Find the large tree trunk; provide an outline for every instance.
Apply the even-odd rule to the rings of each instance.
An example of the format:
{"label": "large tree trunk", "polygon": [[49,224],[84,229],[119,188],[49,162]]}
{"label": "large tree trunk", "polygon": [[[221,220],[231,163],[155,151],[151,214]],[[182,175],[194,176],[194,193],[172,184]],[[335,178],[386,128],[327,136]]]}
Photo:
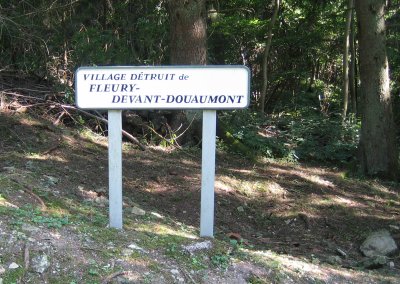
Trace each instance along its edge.
{"label": "large tree trunk", "polygon": [[385,0],[356,0],[356,10],[359,26],[360,71],[362,104],[362,121],[360,143],[360,151],[361,165],[365,174],[388,179],[396,179],[398,172],[398,155],[395,137],[396,129],[394,123],[392,109],[392,104],[389,86],[389,69],[386,48],[385,22],[384,17]]}
{"label": "large tree trunk", "polygon": [[180,65],[202,65],[206,64],[206,17],[205,0],[171,0],[168,2],[170,18],[170,60],[171,64]]}
{"label": "large tree trunk", "polygon": [[[170,63],[173,65],[205,65],[207,61],[207,51],[206,16],[205,0],[168,0],[168,6],[170,21]],[[180,139],[179,143],[195,143],[197,139],[201,137],[201,111],[174,111],[171,120],[171,126],[172,130],[179,129],[183,132],[190,125],[190,121],[194,120],[191,126],[191,130],[186,132],[184,136]]]}

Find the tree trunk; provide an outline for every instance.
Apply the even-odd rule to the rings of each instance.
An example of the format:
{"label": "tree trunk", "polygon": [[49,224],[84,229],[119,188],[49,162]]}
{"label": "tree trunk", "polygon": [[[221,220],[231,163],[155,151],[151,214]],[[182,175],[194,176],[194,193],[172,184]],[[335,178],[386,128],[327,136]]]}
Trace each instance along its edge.
{"label": "tree trunk", "polygon": [[346,21],[344,41],[343,64],[343,111],[342,115],[343,123],[346,119],[348,109],[349,93],[349,52],[350,40],[351,22],[353,7],[353,0],[348,0],[346,15]]}
{"label": "tree trunk", "polygon": [[386,51],[386,42],[384,12],[385,10],[385,0],[356,0],[356,9],[359,25],[360,72],[362,103],[362,123],[359,149],[362,169],[366,175],[395,180],[397,178],[398,170],[398,155],[395,137],[396,129],[394,124],[392,108],[392,103],[389,86],[389,69]]}
{"label": "tree trunk", "polygon": [[169,0],[168,5],[170,17],[170,63],[176,65],[206,65],[206,17],[205,0]]}
{"label": "tree trunk", "polygon": [[[173,65],[205,65],[207,62],[207,52],[206,15],[205,0],[168,0],[168,6],[170,25],[170,63]],[[172,113],[171,124],[171,128],[184,130],[190,125],[189,121],[193,120],[191,131],[187,131],[179,142],[182,143],[195,143],[194,139],[201,137],[201,111],[176,111]]]}
{"label": "tree trunk", "polygon": [[351,57],[349,74],[350,88],[350,90],[349,88],[352,105],[352,111],[356,116],[357,114],[357,87],[356,66],[356,55],[355,34],[355,28],[354,7],[354,3],[353,1],[353,6],[351,23],[350,38],[350,47]]}
{"label": "tree trunk", "polygon": [[275,4],[274,5],[274,9],[272,18],[270,23],[268,27],[267,36],[267,40],[264,52],[263,63],[262,62],[263,75],[263,79],[262,88],[260,96],[260,112],[263,113],[265,112],[265,105],[267,102],[266,95],[268,83],[268,63],[270,50],[272,42],[272,38],[273,34],[272,33],[277,17],[280,5],[280,0],[274,0]]}

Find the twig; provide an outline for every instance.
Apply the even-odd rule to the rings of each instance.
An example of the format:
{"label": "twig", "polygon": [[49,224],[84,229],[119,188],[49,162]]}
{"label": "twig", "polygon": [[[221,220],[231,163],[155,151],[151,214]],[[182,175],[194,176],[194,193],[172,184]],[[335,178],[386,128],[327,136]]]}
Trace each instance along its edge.
{"label": "twig", "polygon": [[29,268],[29,257],[30,259],[29,245],[28,240],[25,244],[24,251],[24,270],[22,276],[20,278],[21,283],[26,283],[25,279],[24,279],[27,272]]}
{"label": "twig", "polygon": [[11,177],[10,178],[11,180],[20,185],[24,187],[25,188],[24,191],[29,194],[37,200],[40,204],[43,210],[47,209],[47,207],[42,199],[37,195],[36,195],[30,187],[26,185],[21,183],[17,180]]}
{"label": "twig", "polygon": [[23,95],[13,92],[9,92],[6,90],[2,90],[1,93],[7,95],[17,97],[32,99],[37,100],[44,102],[48,100],[42,98],[33,96]]}
{"label": "twig", "polygon": [[103,284],[107,284],[108,283],[114,278],[119,276],[126,275],[130,272],[127,271],[121,271],[114,273],[110,275],[105,278],[104,279],[101,283]]}
{"label": "twig", "polygon": [[25,270],[28,270],[30,262],[29,257],[30,259],[29,243],[27,242],[25,243],[24,256],[24,266]]}
{"label": "twig", "polygon": [[61,144],[60,140],[56,145],[43,152],[42,151],[42,155],[46,155],[52,152],[58,148],[59,148]]}
{"label": "twig", "polygon": [[[145,128],[146,127],[150,130],[160,138],[168,143],[173,146],[177,147],[178,149],[182,149],[182,147],[178,144],[177,140],[189,129],[193,122],[196,116],[196,114],[192,119],[187,128],[177,136],[173,138],[168,139],[159,134],[158,132],[148,125],[144,124]],[[167,123],[167,129],[171,137],[178,131],[179,131],[182,126],[182,125],[178,127],[175,131],[171,129],[171,128]]]}
{"label": "twig", "polygon": [[67,113],[65,110],[63,111],[62,111],[60,115],[58,117],[53,123],[53,125],[58,125],[62,119]]}
{"label": "twig", "polygon": [[[63,108],[68,109],[72,109],[82,113],[93,118],[99,119],[100,120],[106,123],[108,123],[108,120],[102,117],[92,114],[88,112],[75,107],[71,105],[67,105],[59,104],[55,103],[58,105]],[[124,130],[122,130],[122,134],[129,139],[135,144],[140,147],[141,150],[146,150],[146,147],[142,144],[139,141],[139,140]]]}
{"label": "twig", "polygon": [[196,284],[196,282],[193,278],[188,271],[185,270],[187,269],[181,268],[182,271],[185,276],[187,276],[192,283]]}
{"label": "twig", "polygon": [[172,145],[174,143],[171,143],[170,139],[168,139],[159,134],[156,130],[149,126],[150,125],[142,124],[146,127],[151,131],[157,136],[168,143]]}
{"label": "twig", "polygon": [[90,250],[99,252],[103,252],[103,250],[98,249],[85,246],[83,246],[79,248],[86,250]]}
{"label": "twig", "polygon": [[[2,90],[6,92],[9,91],[16,90],[23,91],[39,93],[47,94],[49,93],[53,93],[49,90],[41,90],[25,88],[17,87],[18,88],[6,89]],[[4,84],[6,83],[1,83]],[[7,83],[6,85],[8,85]]]}

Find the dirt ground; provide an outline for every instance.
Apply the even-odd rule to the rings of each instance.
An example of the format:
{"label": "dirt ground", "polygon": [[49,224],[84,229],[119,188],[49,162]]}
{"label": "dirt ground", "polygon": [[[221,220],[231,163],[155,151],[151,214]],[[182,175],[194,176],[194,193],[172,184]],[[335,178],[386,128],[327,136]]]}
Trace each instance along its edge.
{"label": "dirt ground", "polygon": [[[370,232],[381,229],[388,229],[396,241],[400,245],[400,211],[399,184],[367,179],[351,178],[343,171],[333,167],[283,163],[268,161],[251,162],[239,156],[219,151],[216,158],[215,209],[215,237],[210,250],[188,254],[181,248],[185,245],[206,241],[198,236],[200,204],[201,150],[150,147],[144,152],[128,142],[124,143],[123,162],[124,228],[121,232],[108,228],[108,170],[107,139],[88,130],[57,126],[47,119],[3,109],[0,114],[0,214],[0,283],[254,283],[400,283],[400,254],[390,256],[389,263],[377,269],[367,269],[362,265],[365,258],[360,251],[359,246]],[[34,256],[48,256],[49,264],[42,273],[35,270]],[[19,268],[9,268],[12,263],[18,264]]]}

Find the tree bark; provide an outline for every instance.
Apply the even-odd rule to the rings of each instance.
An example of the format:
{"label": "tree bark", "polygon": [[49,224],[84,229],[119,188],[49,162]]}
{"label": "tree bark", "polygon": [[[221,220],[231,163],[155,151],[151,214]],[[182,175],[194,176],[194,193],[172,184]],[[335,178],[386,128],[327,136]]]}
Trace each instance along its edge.
{"label": "tree bark", "polygon": [[275,4],[274,5],[274,9],[272,18],[270,23],[268,27],[267,36],[267,40],[264,52],[262,67],[263,71],[263,77],[262,88],[260,96],[260,112],[263,113],[265,112],[265,105],[268,101],[266,94],[268,85],[268,63],[271,45],[272,44],[273,28],[275,24],[280,6],[280,0],[274,0]]}
{"label": "tree bark", "polygon": [[356,0],[355,4],[359,25],[360,72],[362,103],[362,120],[360,142],[359,148],[361,164],[363,172],[367,175],[393,180],[397,179],[398,169],[398,154],[395,137],[396,130],[393,119],[392,104],[389,85],[389,69],[386,51],[386,42],[384,12],[385,10],[385,0]]}
{"label": "tree bark", "polygon": [[180,65],[205,65],[207,60],[206,54],[206,17],[205,0],[169,0],[168,4],[170,19],[170,60],[171,64]]}
{"label": "tree bark", "polygon": [[[205,65],[207,62],[207,47],[206,18],[206,0],[168,0],[168,6],[170,25],[170,63],[173,65]],[[171,124],[171,129],[186,129],[189,125],[191,120],[193,120],[191,131],[187,131],[185,135],[180,139],[179,143],[195,143],[198,141],[192,141],[201,138],[201,111],[176,111],[172,113]]]}
{"label": "tree bark", "polygon": [[349,92],[350,90],[350,94],[352,106],[352,114],[353,112],[356,116],[357,114],[357,86],[356,65],[356,54],[355,33],[355,27],[354,6],[354,0],[353,3],[353,7],[351,23],[350,38],[350,49],[351,57],[349,75],[350,87]]}
{"label": "tree bark", "polygon": [[351,26],[351,22],[353,7],[353,0],[348,0],[346,15],[346,21],[344,41],[343,64],[343,110],[342,115],[343,123],[346,119],[348,109],[349,95],[349,54],[350,38]]}

